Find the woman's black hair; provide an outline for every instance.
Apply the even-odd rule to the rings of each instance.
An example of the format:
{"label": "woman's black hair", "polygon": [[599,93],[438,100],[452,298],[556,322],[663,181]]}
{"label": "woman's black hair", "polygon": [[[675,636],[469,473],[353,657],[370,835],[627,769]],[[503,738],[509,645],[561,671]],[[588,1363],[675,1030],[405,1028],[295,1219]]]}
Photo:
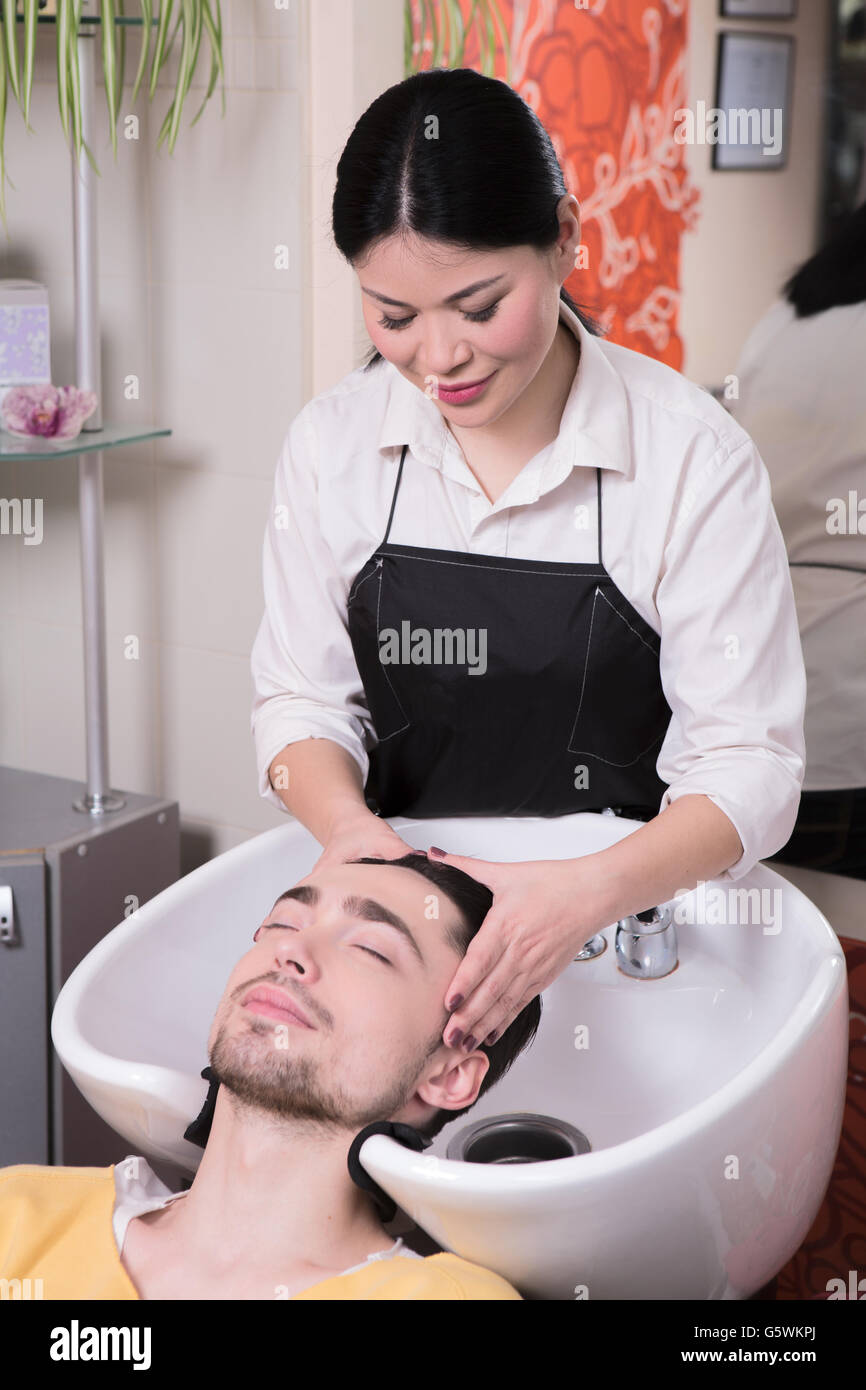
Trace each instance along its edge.
{"label": "woman's black hair", "polygon": [[849,213],[815,254],[805,261],[783,286],[785,297],[796,309],[797,317],[807,317],[843,305],[857,304],[866,300],[866,200]]}
{"label": "woman's black hair", "polygon": [[[468,68],[433,68],[412,75],[379,95],[357,121],[339,158],[332,210],[332,228],[336,246],[350,264],[363,259],[374,242],[397,233],[412,233],[476,252],[529,245],[544,251],[556,243],[560,229],[556,208],[567,189],[550,137],[535,113],[508,84]],[[601,326],[575,302],[563,286],[559,294],[587,331],[599,336]],[[383,358],[374,347],[364,366],[367,371]]]}

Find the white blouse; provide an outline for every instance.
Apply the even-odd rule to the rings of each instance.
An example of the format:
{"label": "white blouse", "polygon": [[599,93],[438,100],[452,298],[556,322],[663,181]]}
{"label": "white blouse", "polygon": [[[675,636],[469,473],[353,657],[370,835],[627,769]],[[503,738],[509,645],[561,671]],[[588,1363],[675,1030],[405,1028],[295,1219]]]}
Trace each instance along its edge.
{"label": "white blouse", "polygon": [[310,737],[330,738],[355,757],[365,781],[375,737],[347,628],[347,597],[353,580],[384,537],[402,446],[408,446],[389,542],[545,561],[597,562],[596,465],[602,473],[602,560],[620,590],[660,636],[660,678],[672,715],[655,767],[668,786],[658,811],[683,794],[704,793],[731,819],[745,848],[739,860],[716,878],[736,881],[786,842],[795,824],[804,769],[805,669],[784,542],[772,504],[768,473],[751,438],[711,394],[656,359],[591,335],[562,301],[559,318],[580,338],[581,357],[555,440],[529,460],[495,503],[487,499],[436,404],[385,359],[367,372],[360,366],[306,404],[293,421],[280,451],[263,547],[264,614],[250,654],[254,691],[251,722],[261,795],[285,810],[268,779],[269,764],[287,744]]}
{"label": "white blouse", "polygon": [[790,303],[783,299],[776,301],[751,332],[735,369],[739,382],[739,397],[729,402],[729,410],[758,443],[770,477],[773,502],[792,563],[791,574],[807,675],[805,790],[816,791],[866,787],[866,518],[863,514],[866,465],[866,302],[842,306],[800,319]]}

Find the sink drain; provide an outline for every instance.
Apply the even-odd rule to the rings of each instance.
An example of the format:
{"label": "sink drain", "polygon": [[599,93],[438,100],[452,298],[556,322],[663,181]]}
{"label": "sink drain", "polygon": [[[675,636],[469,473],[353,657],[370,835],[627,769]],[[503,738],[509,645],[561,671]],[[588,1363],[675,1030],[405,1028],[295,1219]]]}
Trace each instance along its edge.
{"label": "sink drain", "polygon": [[446,1153],[448,1159],[479,1163],[531,1163],[571,1157],[592,1151],[586,1135],[572,1125],[553,1117],[527,1112],[515,1112],[491,1117],[476,1122],[459,1131],[448,1143]]}

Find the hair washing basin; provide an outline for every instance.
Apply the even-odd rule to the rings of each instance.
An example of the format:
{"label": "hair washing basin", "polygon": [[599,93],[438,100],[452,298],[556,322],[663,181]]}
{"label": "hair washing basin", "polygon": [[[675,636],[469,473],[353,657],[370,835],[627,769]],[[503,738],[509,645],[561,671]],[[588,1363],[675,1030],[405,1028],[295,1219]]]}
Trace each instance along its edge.
{"label": "hair washing basin", "polygon": [[[617,970],[613,924],[604,931],[609,949],[592,959],[573,962],[545,992],[537,1039],[498,1084],[442,1131],[422,1155],[381,1134],[368,1137],[361,1150],[362,1164],[408,1215],[440,1245],[505,1276],[529,1299],[736,1299],[748,1297],[777,1273],[804,1240],[827,1189],[840,1137],[845,1093],[848,1032],[847,979],[843,952],[828,921],[794,885],[762,863],[739,883],[712,882],[675,901],[680,964],[664,979],[633,979]],[[302,826],[292,820],[216,858],[163,891],[112,930],[75,969],[56,1000],[51,1035],[62,1062],[92,1107],[140,1153],[194,1172],[202,1151],[181,1136],[204,1102],[207,1033],[229,973],[279,893],[309,872],[321,850]],[[451,852],[504,861],[573,857],[608,847],[642,823],[587,813],[559,818],[390,821],[413,848],[443,843]],[[591,1151],[537,1161],[466,1161],[446,1158],[447,1145],[471,1123],[516,1112],[551,1118],[587,1137]]]}

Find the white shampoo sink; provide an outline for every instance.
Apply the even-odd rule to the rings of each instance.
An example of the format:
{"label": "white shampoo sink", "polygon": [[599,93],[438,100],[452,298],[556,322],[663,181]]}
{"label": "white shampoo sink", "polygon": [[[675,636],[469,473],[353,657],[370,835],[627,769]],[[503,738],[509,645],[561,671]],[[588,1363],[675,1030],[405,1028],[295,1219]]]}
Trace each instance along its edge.
{"label": "white shampoo sink", "polygon": [[[824,916],[800,890],[763,863],[735,884],[715,880],[672,902],[679,948],[678,968],[661,979],[633,979],[616,968],[614,923],[603,932],[608,948],[594,959],[573,962],[543,994],[542,1020],[534,1043],[471,1110],[445,1127],[422,1155],[381,1134],[369,1137],[361,1149],[362,1164],[408,1215],[441,1246],[505,1276],[529,1299],[744,1299],[772,1278],[801,1245],[826,1194],[841,1133],[847,1071],[848,1015],[846,966],[839,940]],[[278,895],[309,872],[322,850],[305,829],[294,820],[238,846],[176,882],[112,930],[74,971],[57,997],[51,1034],[61,1060],[92,1107],[131,1144],[131,1151],[195,1172],[202,1151],[181,1136],[204,1102],[207,1034],[229,973]],[[600,850],[641,828],[638,821],[587,813],[561,818],[390,820],[407,844],[502,861],[569,858]],[[516,1112],[550,1117],[579,1129],[591,1148],[575,1156],[519,1164],[447,1159],[448,1141],[482,1119]]]}

